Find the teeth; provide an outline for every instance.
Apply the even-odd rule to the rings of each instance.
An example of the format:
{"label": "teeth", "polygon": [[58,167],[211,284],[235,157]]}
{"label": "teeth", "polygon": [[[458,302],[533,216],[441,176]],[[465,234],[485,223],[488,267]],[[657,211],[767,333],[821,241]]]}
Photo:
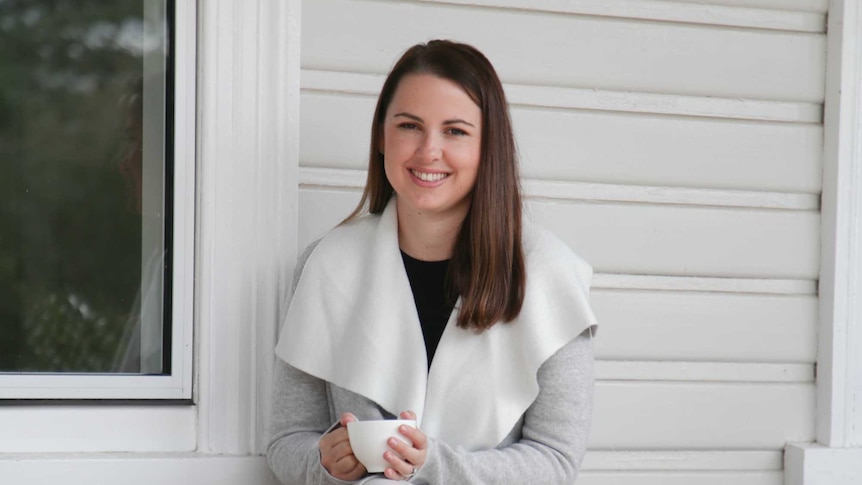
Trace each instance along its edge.
{"label": "teeth", "polygon": [[424,181],[431,182],[439,181],[448,176],[448,174],[444,173],[429,173],[419,172],[415,170],[410,171],[418,178]]}

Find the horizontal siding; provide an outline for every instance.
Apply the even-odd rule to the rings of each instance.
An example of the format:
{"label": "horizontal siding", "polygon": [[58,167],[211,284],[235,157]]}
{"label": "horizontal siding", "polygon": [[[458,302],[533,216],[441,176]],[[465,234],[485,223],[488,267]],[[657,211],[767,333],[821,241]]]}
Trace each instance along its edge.
{"label": "horizontal siding", "polygon": [[590,448],[597,450],[629,449],[636,450],[722,449],[733,450],[758,449],[780,450],[790,441],[808,442],[814,439],[815,386],[811,384],[665,383],[628,383],[599,381],[596,385]]}
{"label": "horizontal siding", "polygon": [[[822,126],[808,123],[784,123],[718,119],[513,106],[512,115],[520,154],[523,175],[530,178],[620,184],[808,193],[819,194],[821,181]],[[367,166],[369,132],[375,97],[313,92],[304,92],[302,98],[300,151],[303,166],[363,169]],[[331,143],[335,135],[339,143]]]}
{"label": "horizontal siding", "polygon": [[564,203],[536,201],[527,203],[527,213],[555,233],[599,272],[695,276],[817,279],[819,264],[819,213],[811,211],[740,210],[716,208],[670,207],[647,205],[576,202]]}
{"label": "horizontal siding", "polygon": [[577,484],[642,485],[658,485],[673,484],[688,485],[711,484],[732,485],[782,485],[783,450],[754,450],[736,451],[718,450],[696,451],[630,451],[626,450],[610,451],[587,450]]}
{"label": "horizontal siding", "polygon": [[783,447],[787,441],[813,441],[817,332],[823,92],[826,0],[323,0],[304,4],[301,111],[300,246],[321,235],[353,208],[363,185],[372,110],[383,76],[405,47],[430,38],[451,38],[474,44],[489,56],[503,79],[514,122],[529,213],[552,230],[596,268],[590,300],[601,326],[595,343],[597,385],[591,441],[578,485],[782,485]]}
{"label": "horizontal siding", "polygon": [[456,0],[412,0],[446,4],[469,5],[530,11],[538,11],[647,20],[781,30],[809,32],[825,32],[825,15],[817,12],[796,12],[784,10],[774,10],[756,9],[749,6],[736,6],[685,4],[656,0]]}
{"label": "horizontal siding", "polygon": [[[813,295],[776,295],[746,294],[746,287],[741,287],[736,294],[727,292],[719,293],[593,289],[592,300],[597,317],[602,324],[602,338],[597,339],[596,350],[598,358],[612,360],[680,360],[811,363],[815,360],[816,348],[817,298]],[[319,237],[346,215],[359,196],[358,192],[304,190],[300,190],[300,248]]]}
{"label": "horizontal siding", "polygon": [[[514,83],[717,96],[821,102],[824,94],[825,35],[796,33],[603,18],[421,3],[331,0],[317,0],[303,5],[303,35],[314,40],[303,42],[302,68],[311,69],[384,73],[401,52],[411,44],[437,37],[449,37],[476,45],[491,59],[504,81]],[[477,24],[494,28],[476,28]],[[511,35],[513,31],[529,35]]]}
{"label": "horizontal siding", "polygon": [[593,277],[592,288],[603,289],[613,289],[690,292],[747,293],[770,295],[817,295],[817,281],[813,280],[784,279],[703,277],[697,276],[664,276],[596,273]]}
{"label": "horizontal siding", "polygon": [[597,360],[596,365],[596,379],[603,381],[624,381],[628,382],[647,381],[688,382],[716,382],[807,383],[814,383],[814,364],[775,364],[727,362],[691,362],[669,361],[656,362],[640,361],[619,361]]}
{"label": "horizontal siding", "polygon": [[669,0],[673,2],[679,2],[712,5],[721,5],[783,10],[826,13],[829,5],[829,0]]}
{"label": "horizontal siding", "polygon": [[[597,272],[694,276],[816,279],[819,265],[819,213],[811,211],[735,210],[718,208],[668,207],[648,205],[577,202],[563,203],[536,200],[527,202],[526,212],[554,232],[592,264]],[[323,234],[349,212],[359,199],[357,190],[301,189],[300,194],[300,246],[304,245]]]}
{"label": "horizontal siding", "polygon": [[649,204],[691,205],[721,207],[771,209],[783,209],[809,211],[818,211],[820,206],[819,195],[810,194],[694,188],[658,186],[608,184],[555,180],[521,179],[525,197],[539,199],[582,200],[612,202],[632,202]]}
{"label": "horizontal siding", "polygon": [[[596,88],[586,89],[570,87],[543,86],[503,83],[509,102],[514,106],[542,107],[687,116],[802,123],[820,123],[823,116],[822,103],[792,101],[759,100],[673,94],[663,94],[609,90]],[[302,74],[302,90],[311,91],[365,95],[375,98],[382,85],[385,75],[350,72],[303,69]]]}
{"label": "horizontal siding", "polygon": [[651,471],[673,469],[691,471],[726,471],[779,470],[783,469],[783,450],[751,450],[737,451],[717,450],[695,451],[633,451],[623,450],[607,451],[587,450],[581,469],[588,471]]}
{"label": "horizontal siding", "polygon": [[643,360],[794,363],[813,363],[816,357],[817,337],[818,300],[816,296],[780,296],[776,295],[594,289],[591,293],[591,302],[600,325],[599,336],[595,342],[596,356],[601,359],[616,360]]}
{"label": "horizontal siding", "polygon": [[300,187],[299,200],[298,248],[303,248],[327,232],[351,212],[360,199],[361,190],[351,190],[311,189]]}
{"label": "horizontal siding", "polygon": [[525,176],[542,179],[571,180],[624,184],[816,193],[820,190],[821,168],[822,128],[817,125],[735,121],[563,110],[516,108],[511,111],[518,138],[522,169]]}
{"label": "horizontal siding", "polygon": [[[522,178],[521,183],[524,197],[541,200],[624,202],[650,204],[768,209],[782,209],[802,211],[818,211],[820,206],[820,198],[818,194],[772,192],[656,186],[630,185]],[[364,170],[337,168],[325,168],[304,166],[299,169],[299,184],[307,187],[354,188],[363,189],[368,173]]]}
{"label": "horizontal siding", "polygon": [[783,475],[782,471],[756,472],[679,472],[665,471],[663,472],[585,472],[579,475],[576,485],[783,485]]}

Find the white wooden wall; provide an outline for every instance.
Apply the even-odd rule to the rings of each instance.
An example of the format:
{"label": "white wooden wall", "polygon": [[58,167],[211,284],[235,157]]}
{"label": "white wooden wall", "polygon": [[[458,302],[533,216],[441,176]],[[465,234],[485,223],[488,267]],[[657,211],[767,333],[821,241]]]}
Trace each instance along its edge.
{"label": "white wooden wall", "polygon": [[433,38],[449,38],[471,43],[487,54],[503,78],[512,107],[530,213],[561,236],[596,268],[592,299],[601,327],[596,344],[598,384],[591,445],[579,483],[589,485],[777,485],[783,483],[782,452],[787,442],[815,440],[814,363],[816,359],[824,82],[826,0],[412,0],[305,0],[302,7],[300,128],[299,245],[300,249],[344,217],[357,201],[364,178],[370,123],[376,94],[391,63],[411,44]]}

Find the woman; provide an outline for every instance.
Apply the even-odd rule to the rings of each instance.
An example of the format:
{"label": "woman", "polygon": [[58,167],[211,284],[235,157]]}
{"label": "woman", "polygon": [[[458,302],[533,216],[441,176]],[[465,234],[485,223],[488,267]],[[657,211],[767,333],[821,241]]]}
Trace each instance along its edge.
{"label": "woman", "polygon": [[391,440],[385,479],[434,484],[570,484],[577,474],[589,431],[593,383],[592,328],[596,324],[587,300],[591,268],[549,233],[522,221],[516,155],[507,104],[500,81],[488,60],[472,46],[445,41],[433,41],[410,48],[390,71],[379,97],[373,121],[367,183],[360,204],[347,220],[307,250],[299,262],[294,294],[278,345],[272,439],[267,454],[271,468],[284,483],[337,484],[368,480],[366,471],[352,454],[345,427],[349,420],[417,418],[418,429],[401,427],[412,446]]}

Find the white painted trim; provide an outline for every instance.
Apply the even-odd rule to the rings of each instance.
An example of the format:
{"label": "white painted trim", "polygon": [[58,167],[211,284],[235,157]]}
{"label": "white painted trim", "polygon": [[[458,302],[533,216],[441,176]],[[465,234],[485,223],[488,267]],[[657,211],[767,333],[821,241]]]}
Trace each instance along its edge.
{"label": "white painted trim", "polygon": [[259,452],[266,439],[269,394],[275,334],[296,254],[297,212],[296,168],[298,157],[298,87],[300,2],[214,0],[201,3],[200,150],[200,198],[198,318],[199,451],[209,453],[244,454]]}
{"label": "white painted trim", "polygon": [[[749,120],[771,122],[808,123],[821,124],[824,109],[819,103],[698,96],[615,91],[611,90],[525,85],[506,83],[504,87],[509,104],[545,108],[557,108],[697,117]],[[382,87],[384,75],[302,69],[302,89],[305,91],[370,96],[376,97]]]}
{"label": "white painted trim", "polygon": [[[526,197],[542,199],[579,200],[635,203],[730,207],[815,211],[819,210],[820,200],[818,195],[812,194],[767,192],[667,187],[634,186],[566,181],[556,181],[525,179],[522,183]],[[345,188],[364,188],[366,177],[366,170],[301,167],[299,171],[299,183],[302,188],[324,187]]]}
{"label": "white painted trim", "polygon": [[274,349],[287,308],[286,296],[292,283],[294,267],[297,255],[298,215],[298,177],[300,133],[300,56],[301,34],[301,1],[289,0],[285,2],[276,2],[277,7],[266,1],[267,8],[261,11],[261,43],[272,43],[271,49],[261,49],[265,55],[260,75],[259,117],[261,121],[259,142],[261,161],[261,168],[258,174],[258,197],[254,209],[258,214],[262,230],[253,236],[263,260],[262,264],[270,270],[260,280],[263,297],[258,302],[256,347],[252,356],[256,359],[257,370],[255,374],[257,403],[255,407],[256,440],[252,445],[252,453],[262,453],[268,444],[273,370],[275,359]]}
{"label": "white painted trim", "polygon": [[862,335],[862,196],[858,193],[862,182],[862,3],[855,0],[833,0],[830,4],[827,46],[826,98],[825,102],[823,176],[821,232],[820,315],[818,342],[816,428],[817,444],[788,445],[785,460],[785,485],[846,485],[862,483]]}
{"label": "white painted trim", "polygon": [[197,54],[198,22],[196,2],[175,2],[177,27],[175,43],[174,149],[174,218],[173,235],[174,239],[172,316],[174,351],[172,359],[176,367],[173,372],[181,378],[183,399],[193,399],[195,280],[196,189],[197,109]]}
{"label": "white painted trim", "polygon": [[[98,452],[183,452],[195,450],[196,444],[196,410],[194,406],[148,406],[143,403],[138,405],[111,406],[98,404],[82,406],[60,405],[7,405],[0,408],[0,464],[7,453],[43,453],[62,452],[75,453]],[[7,476],[0,472],[5,485]]]}
{"label": "white painted trim", "polygon": [[862,2],[836,0],[831,3],[828,45],[823,191],[820,296],[821,303],[818,366],[818,396],[817,437],[819,443],[835,447],[862,446],[862,332],[862,197],[859,190],[862,185]]}
{"label": "white painted trim", "polygon": [[785,451],[785,485],[859,485],[862,481],[862,448],[839,448],[829,447],[817,444],[789,444]]}
{"label": "white painted trim", "polygon": [[824,33],[826,26],[825,14],[817,13],[715,5],[702,5],[656,0],[412,0],[421,2],[510,9],[538,12],[545,12],[684,23],[816,33]]}
{"label": "white painted trim", "polygon": [[588,450],[584,458],[582,469],[586,471],[613,471],[617,472],[632,471],[751,471],[782,470],[783,453],[779,450],[736,450],[732,451],[714,450],[634,451],[618,450],[620,451]]}
{"label": "white painted trim", "polygon": [[277,485],[278,481],[272,476],[262,456],[216,456],[185,453],[166,455],[157,454],[125,455],[83,454],[45,456],[17,455],[0,457],[0,473],[4,484],[13,485],[60,483],[75,485],[81,484],[170,485],[204,484],[211,485]]}
{"label": "white painted trim", "polygon": [[814,368],[812,364],[783,363],[777,364],[765,363],[717,362],[645,361],[613,361],[597,360],[596,365],[596,379],[603,381],[671,381],[694,382],[748,382],[771,383],[814,383]]}

